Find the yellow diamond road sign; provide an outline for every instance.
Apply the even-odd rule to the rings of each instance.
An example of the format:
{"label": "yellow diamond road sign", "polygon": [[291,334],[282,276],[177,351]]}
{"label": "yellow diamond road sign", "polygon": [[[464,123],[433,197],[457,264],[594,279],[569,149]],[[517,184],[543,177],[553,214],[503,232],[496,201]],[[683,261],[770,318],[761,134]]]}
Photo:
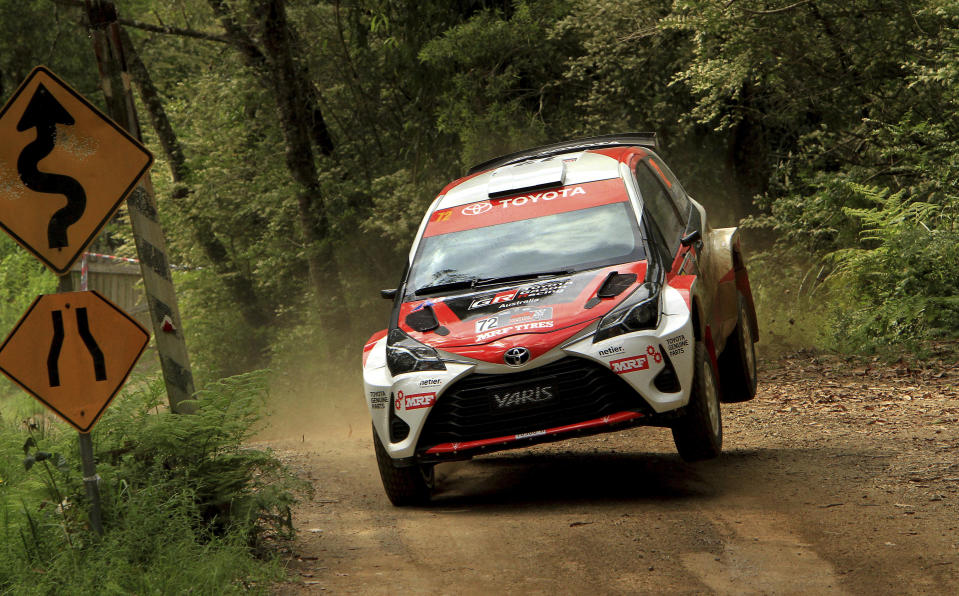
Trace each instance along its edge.
{"label": "yellow diamond road sign", "polygon": [[46,68],[40,66],[33,70],[0,112],[0,226],[56,273],[65,274],[150,167],[154,158],[147,149]]}
{"label": "yellow diamond road sign", "polygon": [[149,341],[149,332],[118,307],[95,291],[39,295],[0,347],[0,371],[46,405],[80,432],[89,432],[121,387]]}

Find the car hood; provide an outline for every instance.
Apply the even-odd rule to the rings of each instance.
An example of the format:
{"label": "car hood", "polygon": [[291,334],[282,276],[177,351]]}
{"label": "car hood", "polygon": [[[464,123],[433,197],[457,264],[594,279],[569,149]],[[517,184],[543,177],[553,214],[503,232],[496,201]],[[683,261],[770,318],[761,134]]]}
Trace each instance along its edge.
{"label": "car hood", "polygon": [[[437,349],[493,363],[502,363],[503,352],[512,347],[523,346],[530,350],[532,359],[547,352],[597,321],[630,294],[646,278],[646,261],[615,265],[542,280],[528,281],[465,293],[460,292],[401,303],[397,326],[414,339]],[[596,293],[605,285],[604,296],[615,292],[615,296],[599,298]]]}

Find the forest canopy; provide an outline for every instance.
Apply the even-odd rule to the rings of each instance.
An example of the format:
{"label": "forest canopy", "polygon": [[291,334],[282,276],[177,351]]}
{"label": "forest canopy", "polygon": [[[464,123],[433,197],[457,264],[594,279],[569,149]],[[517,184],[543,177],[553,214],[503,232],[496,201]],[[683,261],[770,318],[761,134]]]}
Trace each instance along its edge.
{"label": "forest canopy", "polygon": [[[755,255],[750,271],[771,297],[784,286],[829,311],[822,331],[837,348],[860,350],[879,344],[954,338],[959,324],[959,221],[959,1],[687,0],[352,0],[121,0],[117,4],[147,142],[157,157],[153,175],[172,260],[183,268],[178,278],[193,351],[207,374],[222,375],[258,367],[305,346],[321,356],[353,355],[367,334],[383,326],[386,307],[376,290],[394,285],[421,214],[444,185],[481,160],[537,144],[589,135],[635,130],[657,131],[671,166],[724,226],[745,217]],[[74,0],[0,0],[0,99],[5,101],[35,65],[44,63],[94,102],[102,102],[84,4]],[[27,302],[55,282],[6,240],[0,246],[0,316],[8,329]],[[122,214],[93,247],[98,252],[134,256],[135,248]]]}

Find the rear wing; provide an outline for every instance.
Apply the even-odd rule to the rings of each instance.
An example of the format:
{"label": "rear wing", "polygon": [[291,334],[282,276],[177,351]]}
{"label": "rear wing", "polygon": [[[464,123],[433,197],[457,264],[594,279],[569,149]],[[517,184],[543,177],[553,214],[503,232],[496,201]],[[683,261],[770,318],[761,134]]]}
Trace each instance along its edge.
{"label": "rear wing", "polygon": [[639,146],[657,150],[656,132],[631,132],[596,136],[561,142],[525,150],[497,157],[473,166],[469,171],[470,175],[475,173],[530,159],[544,158],[560,154],[591,149],[622,146]]}

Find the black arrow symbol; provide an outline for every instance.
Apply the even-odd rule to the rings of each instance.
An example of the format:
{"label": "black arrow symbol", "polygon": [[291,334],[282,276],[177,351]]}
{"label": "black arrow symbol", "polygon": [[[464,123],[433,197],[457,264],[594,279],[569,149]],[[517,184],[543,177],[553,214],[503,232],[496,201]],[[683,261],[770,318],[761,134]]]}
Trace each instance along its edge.
{"label": "black arrow symbol", "polygon": [[59,369],[58,364],[64,338],[63,316],[60,310],[51,311],[54,330],[54,334],[47,360],[49,383],[51,387],[58,387],[60,384]]}
{"label": "black arrow symbol", "polygon": [[68,247],[67,228],[77,222],[85,211],[86,199],[83,187],[74,179],[68,176],[41,172],[37,169],[38,163],[53,151],[56,140],[56,124],[73,125],[75,120],[47,89],[40,83],[17,125],[17,130],[22,132],[33,128],[37,128],[37,138],[25,147],[18,157],[17,167],[20,178],[26,187],[39,193],[61,194],[66,197],[68,204],[54,213],[48,225],[48,239],[50,249]]}
{"label": "black arrow symbol", "polygon": [[[77,330],[93,360],[94,374],[96,381],[105,381],[107,377],[104,355],[91,332],[86,307],[76,308]],[[65,335],[63,321],[63,315],[61,310],[51,310],[54,333],[47,359],[48,377],[50,387],[60,387],[59,361]]]}

